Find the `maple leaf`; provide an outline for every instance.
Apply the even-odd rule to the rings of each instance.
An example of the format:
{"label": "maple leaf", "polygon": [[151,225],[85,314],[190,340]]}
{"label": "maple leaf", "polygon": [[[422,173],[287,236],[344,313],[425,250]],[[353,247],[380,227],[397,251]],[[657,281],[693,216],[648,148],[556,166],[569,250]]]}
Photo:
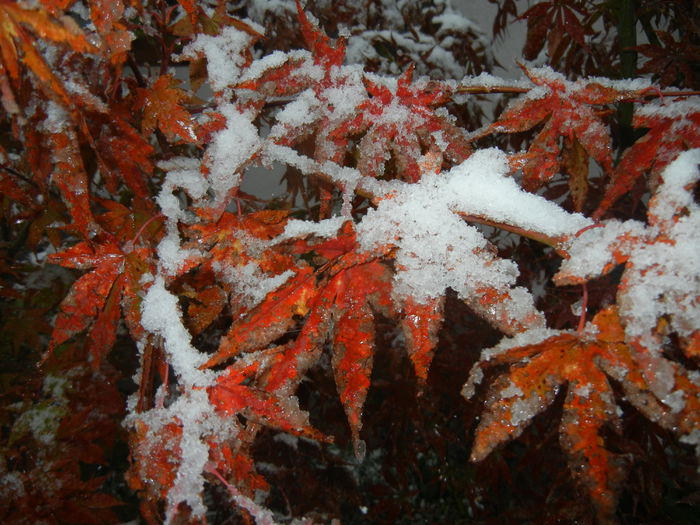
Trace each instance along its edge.
{"label": "maple leaf", "polygon": [[263,383],[266,391],[273,393],[293,391],[307,368],[319,358],[322,344],[327,340],[332,340],[332,364],[341,402],[345,409],[351,429],[356,455],[363,456],[363,442],[359,439],[362,409],[369,385],[374,347],[374,327],[373,308],[390,313],[393,307],[390,295],[390,272],[387,266],[363,253],[357,253],[351,222],[346,222],[345,229],[340,238],[310,246],[296,243],[295,250],[310,249],[327,256],[335,255],[336,250],[343,251],[321,267],[330,275],[319,284],[311,267],[297,267],[295,276],[267,295],[263,302],[242,319],[234,323],[220,343],[218,351],[202,366],[207,368],[217,365],[243,352],[256,351],[267,347],[295,325],[299,316],[307,317],[295,341],[286,345],[275,356],[264,377]]}
{"label": "maple leaf", "polygon": [[[148,497],[156,499],[165,499],[176,477],[178,464],[173,459],[181,456],[182,426],[174,421],[162,426],[159,430],[157,440],[147,438],[151,430],[147,423],[137,420],[130,437],[131,453],[134,459],[131,464],[131,468],[127,473],[126,478],[133,490],[146,491]],[[148,483],[143,482],[148,479]]]}
{"label": "maple leaf", "polygon": [[[241,318],[253,307],[258,306],[268,292],[261,292],[263,279],[269,278],[267,290],[277,287],[287,280],[293,272],[296,265],[292,258],[272,248],[263,250],[255,256],[249,251],[250,245],[257,246],[281,233],[288,218],[288,212],[284,210],[265,210],[247,214],[241,217],[225,211],[216,222],[204,223],[193,225],[185,234],[194,240],[185,244],[184,248],[207,248],[208,257],[200,263],[198,273],[215,275],[222,289],[231,299],[231,303],[235,316]],[[246,280],[254,275],[260,276],[259,287],[252,287],[244,284]]]}
{"label": "maple leaf", "polygon": [[90,348],[94,366],[98,368],[101,355],[110,348],[114,340],[116,329],[115,313],[118,320],[118,307],[115,312],[114,302],[118,305],[121,283],[117,278],[122,271],[123,257],[120,249],[114,244],[101,245],[97,250],[92,249],[87,243],[83,242],[61,253],[51,254],[49,258],[50,262],[64,266],[83,269],[95,269],[82,276],[74,283],[65,299],[61,302],[59,314],[56,319],[48,351],[49,355],[59,345],[85,329],[95,320],[93,328],[95,338],[90,338]]}
{"label": "maple leaf", "polygon": [[655,31],[662,45],[645,44],[633,48],[648,58],[640,68],[639,73],[654,73],[662,85],[668,86],[673,85],[683,85],[687,87],[696,86],[697,66],[697,58],[700,54],[700,48],[684,37],[677,41],[669,31]]}
{"label": "maple leaf", "polygon": [[384,174],[388,150],[392,152],[401,178],[409,182],[416,182],[424,172],[422,162],[424,149],[429,149],[437,155],[435,165],[438,171],[442,164],[443,153],[451,162],[458,163],[466,159],[471,154],[471,147],[461,131],[446,118],[437,114],[434,109],[450,100],[453,91],[447,84],[423,80],[412,84],[414,66],[410,66],[399,78],[394,89],[366,77],[364,81],[370,98],[360,104],[356,111],[356,116],[339,124],[331,132],[331,137],[345,137],[365,132],[359,144],[358,169],[362,175],[378,178]]}
{"label": "maple leaf", "polygon": [[630,392],[641,392],[647,388],[631,350],[624,342],[624,332],[615,308],[602,310],[582,332],[568,332],[545,330],[525,332],[492,348],[483,351],[481,360],[471,369],[469,381],[464,385],[463,394],[467,399],[473,396],[475,385],[480,382],[486,370],[505,364],[509,368],[493,382],[487,396],[486,407],[476,431],[471,457],[471,461],[481,461],[501,443],[518,437],[536,415],[544,411],[553,401],[562,388],[567,389],[560,425],[560,443],[569,456],[572,471],[587,488],[602,520],[611,518],[615,510],[616,488],[622,473],[613,454],[605,448],[601,430],[607,425],[619,432],[620,420],[614,394],[608,376],[618,379],[622,375],[610,371],[617,369],[626,371],[625,389]]}
{"label": "maple leaf", "polygon": [[610,131],[591,106],[613,103],[633,96],[631,91],[604,85],[597,81],[586,81],[568,82],[560,75],[547,68],[529,69],[522,67],[527,76],[538,87],[511,103],[494,123],[488,126],[480,135],[496,132],[515,133],[529,130],[543,122],[543,127],[533,140],[525,156],[523,186],[529,190],[535,190],[552,178],[560,170],[560,138],[564,137],[572,143],[577,143],[609,174],[613,169]]}
{"label": "maple leaf", "polygon": [[189,98],[184,91],[177,86],[181,83],[170,75],[160,75],[149,89],[140,89],[136,105],[144,111],[144,116],[141,126],[144,134],[151,134],[157,126],[171,141],[182,141],[192,143],[197,143],[197,136],[192,117],[188,111],[180,104]]}
{"label": "maple leaf", "polygon": [[45,359],[52,354],[55,348],[91,326],[86,342],[86,345],[93,368],[99,368],[101,360],[110,350],[116,339],[116,333],[121,312],[121,301],[125,300],[125,309],[132,317],[139,301],[133,301],[141,286],[133,287],[134,280],[138,282],[145,270],[134,263],[134,258],[145,257],[145,252],[124,253],[114,240],[109,239],[94,246],[86,242],[82,242],[62,252],[49,254],[48,262],[75,269],[92,270],[78,278],[72,286],[68,294],[60,304]]}
{"label": "maple leaf", "polygon": [[102,46],[104,55],[109,58],[111,64],[120,68],[127,57],[127,54],[131,47],[131,43],[134,37],[132,33],[128,31],[126,26],[123,22],[125,7],[123,0],[92,0],[90,6],[90,16],[98,33],[101,37],[103,42]]}
{"label": "maple leaf", "polygon": [[[2,66],[0,72],[9,76],[10,82],[17,84],[20,77],[20,67],[23,63],[34,74],[46,96],[61,103],[66,107],[72,107],[73,103],[62,82],[53,72],[37,48],[33,38],[34,34],[58,44],[66,44],[79,54],[97,51],[86,39],[76,24],[70,18],[64,18],[59,21],[51,16],[44,9],[27,9],[15,1],[3,0],[0,4],[0,62]],[[3,90],[3,101],[10,96]]]}
{"label": "maple leaf", "polygon": [[92,133],[95,138],[93,145],[107,187],[113,194],[118,191],[122,182],[143,202],[150,202],[152,197],[148,181],[150,176],[153,172],[153,165],[150,158],[154,151],[153,147],[128,121],[129,110],[124,107],[112,107],[108,117],[96,117],[92,120],[94,127]]}
{"label": "maple leaf", "polygon": [[228,416],[240,414],[255,422],[297,435],[302,435],[311,439],[323,441],[327,440],[320,432],[312,428],[308,420],[308,414],[299,408],[297,398],[283,393],[274,393],[246,384],[252,376],[256,374],[266,360],[266,356],[258,355],[256,360],[240,360],[227,368],[214,384],[207,389],[209,398],[213,406],[219,411]]}
{"label": "maple leaf", "polygon": [[312,269],[307,267],[299,269],[295,276],[279,288],[269,293],[263,302],[242,320],[234,323],[221,341],[217,352],[205,363],[204,367],[210,367],[220,363],[242,352],[256,350],[265,346],[277,339],[295,324],[294,315],[304,315],[307,311],[307,302],[314,294],[316,287]]}
{"label": "maple leaf", "polygon": [[[62,124],[61,127],[48,135],[47,142],[53,153],[53,169],[51,175],[51,181],[59,190],[73,221],[71,227],[82,234],[84,238],[89,238],[100,230],[96,223],[91,208],[88,187],[88,177],[83,163],[75,130],[68,124]],[[53,107],[59,114],[64,113],[57,107]]]}
{"label": "maple leaf", "polygon": [[[668,165],[662,174],[663,183],[657,189],[649,203],[647,227],[635,221],[609,221],[583,232],[567,244],[571,258],[563,262],[559,272],[553,277],[557,285],[578,284],[606,273],[619,264],[624,263],[625,268],[617,295],[620,312],[629,333],[628,342],[639,346],[640,352],[653,362],[661,352],[661,335],[658,331],[660,319],[665,319],[666,326],[690,343],[700,328],[697,321],[700,317],[700,309],[697,299],[700,295],[700,276],[694,263],[700,255],[697,248],[700,228],[700,208],[696,203],[691,190],[699,176],[700,149],[681,153],[674,162]],[[663,398],[670,393],[671,386],[654,380],[654,369],[650,367],[646,374],[656,393]],[[594,245],[599,246],[599,254],[593,258],[582,255]]]}
{"label": "maple leaf", "polygon": [[406,341],[409,357],[413,363],[416,376],[421,384],[425,384],[437,343],[437,335],[443,319],[445,297],[429,300],[424,303],[419,303],[410,297],[406,297],[403,302],[401,325]]}
{"label": "maple leaf", "polygon": [[652,181],[658,181],[660,174],[676,156],[680,152],[688,149],[700,147],[700,105],[697,100],[689,99],[671,101],[661,100],[644,105],[635,112],[633,122],[635,128],[648,128],[648,132],[625,151],[620,162],[611,175],[611,179],[601,202],[593,217],[599,219],[621,197],[632,189],[636,181],[649,171],[652,176]]}
{"label": "maple leaf", "polygon": [[212,461],[216,463],[217,470],[223,476],[233,479],[234,484],[240,488],[248,497],[253,497],[257,491],[268,492],[270,487],[266,480],[256,472],[254,465],[254,461],[249,450],[245,449],[249,447],[239,446],[234,450],[229,443],[224,443],[217,447],[210,448],[210,454],[214,456]]}
{"label": "maple leaf", "polygon": [[584,50],[589,51],[585,38],[587,34],[592,34],[592,29],[581,22],[578,15],[586,15],[582,7],[572,4],[555,1],[537,2],[518,18],[527,20],[527,36],[522,55],[528,60],[535,60],[544,46],[547,42],[547,51],[552,63],[556,64],[569,46],[574,42]]}
{"label": "maple leaf", "polygon": [[299,0],[295,0],[299,19],[303,36],[307,46],[314,56],[314,61],[322,65],[327,72],[335,66],[339,66],[343,63],[345,56],[345,39],[340,37],[334,47],[329,37],[313,23],[309,19],[303,9]]}
{"label": "maple leaf", "polygon": [[218,286],[209,286],[188,294],[182,294],[195,300],[188,306],[187,312],[189,322],[188,327],[193,335],[197,335],[205,329],[217,318],[224,308],[227,297],[223,289]]}

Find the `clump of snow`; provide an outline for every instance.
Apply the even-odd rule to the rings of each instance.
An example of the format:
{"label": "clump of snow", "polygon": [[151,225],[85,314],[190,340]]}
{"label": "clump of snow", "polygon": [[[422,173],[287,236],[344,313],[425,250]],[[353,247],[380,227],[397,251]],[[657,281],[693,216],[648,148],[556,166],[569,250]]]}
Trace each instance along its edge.
{"label": "clump of snow", "polygon": [[[235,85],[239,80],[246,62],[245,51],[252,46],[255,39],[252,35],[233,26],[225,26],[219,35],[215,36],[199,34],[196,39],[184,48],[180,58],[195,58],[200,55],[204,55],[207,60],[207,66],[208,80],[213,90],[219,92]],[[244,20],[262,35],[264,28],[248,20]]]}
{"label": "clump of snow", "polygon": [[465,213],[486,217],[493,221],[505,223],[525,229],[555,237],[571,235],[583,228],[592,224],[591,220],[578,213],[570,214],[554,203],[522,190],[512,178],[507,176],[510,170],[506,154],[499,149],[491,148],[477,151],[466,161],[452,169],[448,175],[445,191],[452,195],[452,209]]}
{"label": "clump of snow", "polygon": [[49,99],[46,106],[46,117],[41,126],[43,130],[49,133],[57,134],[66,132],[71,125],[71,118],[67,111],[59,104]]}
{"label": "clump of snow", "polygon": [[343,224],[348,219],[341,216],[337,216],[317,222],[292,219],[287,222],[284,232],[274,240],[277,242],[288,239],[311,235],[322,237],[331,237],[335,235]]}
{"label": "clump of snow", "polygon": [[590,383],[576,383],[574,390],[574,392],[578,397],[588,398],[590,394],[593,390],[593,385]]}
{"label": "clump of snow", "polygon": [[181,201],[173,192],[179,189],[183,189],[194,199],[200,199],[204,197],[209,186],[201,173],[199,160],[181,157],[177,157],[166,161],[161,162],[157,165],[168,172],[156,201],[161,209],[162,213],[172,220],[185,221],[189,219],[183,208]]}
{"label": "clump of snow", "polygon": [[49,401],[43,401],[25,411],[18,417],[13,426],[13,432],[19,432],[23,433],[26,430],[30,432],[36,441],[45,445],[49,445],[53,443],[62,418],[67,414],[67,408],[62,404]]}
{"label": "clump of snow", "polygon": [[410,296],[420,302],[441,296],[448,286],[465,298],[479,294],[478,290],[486,287],[509,291],[511,302],[520,305],[513,313],[532,310],[532,298],[523,290],[511,289],[518,274],[517,267],[510,261],[499,259],[490,252],[488,243],[481,233],[458,216],[462,213],[512,225],[553,236],[569,235],[592,222],[579,214],[569,214],[553,203],[521,190],[511,178],[505,177],[509,170],[506,155],[498,149],[480,150],[445,175],[424,175],[420,182],[402,186],[367,214],[357,226],[359,246],[368,251],[377,250],[388,243],[397,246],[396,259],[398,270],[395,275],[394,292],[398,297]]}
{"label": "clump of snow", "polygon": [[469,376],[467,381],[464,385],[461,391],[461,395],[468,400],[472,398],[475,393],[476,385],[480,384],[483,380],[484,376],[483,368],[477,363],[471,368]]}
{"label": "clump of snow", "polygon": [[682,154],[662,172],[663,182],[651,201],[649,211],[652,224],[649,228],[649,237],[657,242],[641,243],[633,249],[623,279],[623,284],[618,300],[627,335],[632,338],[644,337],[646,343],[655,346],[649,339],[660,317],[668,317],[673,330],[683,337],[688,337],[699,328],[700,312],[700,266],[700,209],[694,201],[691,193],[692,185],[700,176],[700,148]]}
{"label": "clump of snow", "polygon": [[276,116],[276,121],[270,132],[268,139],[271,140],[277,139],[285,136],[289,129],[297,130],[313,123],[318,119],[318,112],[320,108],[320,102],[316,97],[312,89],[308,89],[299,94],[294,100],[286,105]]}
{"label": "clump of snow", "polygon": [[[207,510],[202,498],[205,481],[203,474],[209,461],[209,440],[220,442],[235,437],[237,428],[230,418],[223,418],[217,414],[204,389],[187,388],[168,408],[155,408],[142,413],[132,413],[125,419],[125,425],[134,426],[141,422],[148,429],[142,445],[145,456],[163,447],[170,449],[177,447],[180,455],[175,460],[177,471],[173,485],[168,492],[165,523],[171,523],[176,516],[178,505],[182,502],[187,503],[192,510],[194,516],[203,517]],[[163,427],[174,422],[181,428],[179,443],[164,443]]]}
{"label": "clump of snow", "polygon": [[169,221],[166,225],[166,234],[158,244],[157,251],[160,267],[167,275],[176,275],[184,266],[188,260],[201,257],[202,253],[198,250],[194,249],[186,249],[181,246],[179,232],[175,222]]}
{"label": "clump of snow", "polygon": [[509,385],[505,388],[500,391],[500,395],[502,399],[507,399],[511,397],[519,396],[523,396],[524,392],[517,385],[511,381]]}
{"label": "clump of snow", "polygon": [[581,282],[601,275],[616,263],[615,252],[625,257],[640,240],[646,237],[645,226],[640,222],[631,220],[623,222],[616,220],[610,220],[570,238],[563,246],[570,258],[563,260],[558,273],[554,277],[554,282],[560,285]]}
{"label": "clump of snow", "polygon": [[240,170],[258,151],[262,144],[256,125],[252,121],[255,117],[250,110],[241,111],[233,104],[224,104],[219,107],[219,111],[225,116],[227,121],[226,128],[216,133],[207,148],[205,162],[209,172],[209,180],[218,202],[233,188],[239,184],[241,175]]}
{"label": "clump of snow", "polygon": [[696,114],[700,112],[700,101],[695,97],[689,97],[677,100],[661,98],[642,105],[635,109],[635,118],[653,118],[678,119],[687,125],[695,127],[697,124],[685,120],[685,117],[692,114]]}
{"label": "clump of snow", "polygon": [[494,88],[499,87],[526,88],[531,88],[532,86],[531,82],[525,79],[513,80],[500,78],[486,72],[483,72],[476,76],[465,77],[458,83],[457,88],[463,87],[467,88],[474,87]]}
{"label": "clump of snow", "polygon": [[331,86],[319,92],[319,99],[326,104],[329,110],[328,118],[332,120],[342,120],[350,116],[354,115],[358,106],[367,99],[366,89],[362,80],[363,70],[358,66],[344,66],[342,67],[334,67],[331,71],[331,78],[333,82]]}
{"label": "clump of snow", "polygon": [[699,179],[698,166],[700,162],[700,148],[679,154],[675,161],[667,167],[662,176],[663,182],[650,201],[649,206],[652,225],[659,221],[671,223],[675,216],[698,213],[699,208],[694,199],[690,188]]}
{"label": "clump of snow", "polygon": [[163,338],[163,343],[168,359],[176,374],[187,386],[207,386],[211,380],[211,372],[199,370],[200,366],[206,361],[206,355],[200,353],[191,345],[191,336],[183,324],[181,311],[176,297],[165,288],[163,277],[158,275],[143,300],[141,307],[142,314],[141,323],[144,329]]}
{"label": "clump of snow", "polygon": [[542,412],[547,407],[548,402],[540,397],[537,393],[534,393],[526,398],[516,399],[511,406],[511,411],[510,424],[516,427],[520,427],[524,423],[528,422],[536,415]]}
{"label": "clump of snow", "polygon": [[535,327],[516,334],[511,337],[505,337],[495,346],[482,350],[480,361],[488,361],[497,356],[504,354],[510,349],[525,346],[539,344],[547,340],[565,333],[564,331],[550,329],[543,327]]}

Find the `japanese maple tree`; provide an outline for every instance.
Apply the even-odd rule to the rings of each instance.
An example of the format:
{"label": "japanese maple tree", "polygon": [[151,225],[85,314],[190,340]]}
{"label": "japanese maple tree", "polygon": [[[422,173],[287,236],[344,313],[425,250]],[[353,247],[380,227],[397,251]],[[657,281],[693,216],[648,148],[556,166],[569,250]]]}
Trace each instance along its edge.
{"label": "japanese maple tree", "polygon": [[[512,17],[528,24],[521,79],[507,80],[488,73],[496,64],[484,34],[446,1],[345,3],[44,0],[33,2],[0,1],[0,187],[2,195],[0,302],[3,350],[0,480],[5,523],[105,523],[139,516],[148,523],[412,522],[510,521],[635,522],[670,512],[679,523],[697,509],[700,440],[700,217],[700,106],[695,49],[700,45],[694,3],[536,1],[519,12],[516,0],[500,0],[493,33],[501,34]],[[511,501],[499,502],[499,490],[529,477],[536,479]],[[276,197],[258,188],[272,177],[281,177],[285,194]],[[483,108],[484,97],[499,97],[492,121]],[[648,42],[640,44],[630,34],[639,24]],[[660,480],[656,465],[671,479]]]}

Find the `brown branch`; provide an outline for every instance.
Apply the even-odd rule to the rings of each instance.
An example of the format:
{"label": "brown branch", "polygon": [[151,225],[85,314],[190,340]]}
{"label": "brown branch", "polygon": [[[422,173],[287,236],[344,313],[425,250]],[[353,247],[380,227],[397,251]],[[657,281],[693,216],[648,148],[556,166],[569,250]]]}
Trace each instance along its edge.
{"label": "brown branch", "polygon": [[536,232],[517,226],[493,220],[482,216],[469,214],[462,212],[455,212],[466,221],[489,226],[516,234],[536,241],[542,243],[555,249],[556,253],[565,258],[569,258],[569,254],[562,247],[565,237],[552,237],[540,232]]}

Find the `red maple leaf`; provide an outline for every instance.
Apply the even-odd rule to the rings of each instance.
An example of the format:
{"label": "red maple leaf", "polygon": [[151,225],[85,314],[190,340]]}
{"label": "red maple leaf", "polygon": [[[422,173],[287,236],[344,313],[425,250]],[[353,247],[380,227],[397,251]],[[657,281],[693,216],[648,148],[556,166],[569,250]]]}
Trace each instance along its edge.
{"label": "red maple leaf", "polygon": [[322,65],[327,72],[333,67],[341,65],[345,58],[345,42],[343,37],[339,38],[335,46],[331,44],[331,39],[316,25],[310,21],[303,9],[299,0],[295,0],[303,37],[309,50],[312,52],[315,62]]}
{"label": "red maple leaf", "polygon": [[359,145],[358,169],[362,175],[378,178],[383,176],[388,159],[387,151],[391,151],[401,178],[409,182],[419,181],[424,171],[423,152],[427,148],[438,157],[434,162],[436,170],[441,169],[443,153],[451,162],[458,163],[466,159],[471,154],[471,148],[463,133],[446,118],[435,113],[436,108],[450,100],[454,90],[444,82],[428,81],[412,82],[414,66],[410,66],[398,80],[394,89],[368,77],[364,80],[370,98],[359,105],[353,117],[337,125],[331,132],[330,137],[340,142],[350,136],[364,133]]}
{"label": "red maple leaf", "polygon": [[[16,90],[20,77],[20,70],[22,65],[31,70],[47,97],[60,103],[67,108],[73,107],[73,101],[62,82],[51,69],[36,47],[34,34],[58,44],[65,44],[78,53],[97,51],[95,47],[90,44],[72,19],[65,17],[59,20],[53,17],[42,8],[28,9],[14,1],[4,0],[0,4],[0,75],[8,77],[3,86],[14,84]],[[10,101],[11,93],[3,89],[3,102],[11,113],[6,101]]]}
{"label": "red maple leaf", "polygon": [[622,159],[613,172],[608,186],[601,202],[593,217],[599,219],[621,197],[632,189],[637,180],[649,172],[653,181],[658,181],[662,171],[680,152],[700,146],[700,105],[695,101],[687,98],[673,101],[662,100],[652,102],[634,112],[633,126],[638,129],[649,128],[646,133],[624,152]]}
{"label": "red maple leaf", "polygon": [[82,242],[62,252],[49,255],[48,262],[66,267],[84,270],[92,270],[77,279],[60,305],[47,352],[47,358],[58,345],[62,344],[89,327],[90,331],[86,340],[86,346],[94,369],[99,368],[101,360],[109,351],[115,342],[118,323],[121,317],[121,304],[124,299],[125,316],[140,318],[138,309],[139,301],[135,300],[140,287],[134,288],[134,283],[139,281],[145,270],[140,263],[146,255],[145,249],[125,253],[114,240],[108,237],[100,243],[92,243]]}
{"label": "red maple leaf", "polygon": [[496,122],[487,127],[481,135],[497,132],[514,133],[527,131],[541,123],[543,127],[529,146],[523,167],[523,187],[534,191],[560,171],[561,159],[560,139],[565,138],[571,143],[578,142],[606,173],[612,172],[611,138],[608,128],[596,113],[593,106],[609,104],[628,98],[633,95],[631,91],[603,85],[597,81],[568,82],[560,75],[546,68],[531,70],[523,68],[526,74],[538,88],[532,90],[509,105]]}
{"label": "red maple leaf", "polygon": [[569,46],[574,43],[588,52],[588,46],[585,39],[586,35],[593,32],[591,28],[584,25],[578,17],[586,14],[580,6],[568,2],[546,1],[535,4],[518,18],[526,19],[528,28],[526,41],[523,50],[523,56],[528,60],[535,60],[547,42],[547,51],[552,63],[556,64]]}

